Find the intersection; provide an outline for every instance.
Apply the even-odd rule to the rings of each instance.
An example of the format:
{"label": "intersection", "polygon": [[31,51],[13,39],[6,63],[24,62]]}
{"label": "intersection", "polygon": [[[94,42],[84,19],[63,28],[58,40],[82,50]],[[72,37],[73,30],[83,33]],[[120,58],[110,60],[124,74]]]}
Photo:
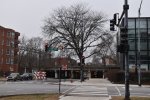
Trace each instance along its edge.
{"label": "intersection", "polygon": [[[87,98],[90,100],[89,98],[91,98],[93,100],[98,100],[95,98],[108,98],[105,100],[109,100],[111,97],[112,96],[124,96],[125,91],[124,93],[125,88],[124,84],[113,84],[106,79],[102,79],[96,78],[98,79],[92,79],[86,80],[83,82],[78,81],[80,80],[75,80],[72,82],[68,80],[66,81],[62,81],[61,84],[61,90],[60,88],[62,95],[60,96],[60,100],[68,100],[71,98],[69,97],[83,98]],[[25,94],[29,94],[48,93],[58,93],[59,88],[59,84],[57,79],[49,79],[47,80],[41,80],[23,81],[10,82],[4,81],[0,81],[0,96],[13,95]],[[149,90],[150,92],[150,86],[148,85],[143,85],[140,87],[137,85],[130,85],[130,96],[144,96],[149,97],[150,95]]]}

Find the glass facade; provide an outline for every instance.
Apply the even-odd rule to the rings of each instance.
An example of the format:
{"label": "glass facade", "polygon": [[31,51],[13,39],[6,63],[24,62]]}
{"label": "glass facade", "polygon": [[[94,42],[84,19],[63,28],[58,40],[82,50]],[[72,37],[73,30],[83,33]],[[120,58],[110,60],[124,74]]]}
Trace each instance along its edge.
{"label": "glass facade", "polygon": [[139,19],[137,18],[129,18],[128,21],[128,38],[129,48],[130,46],[129,51],[129,56],[128,54],[129,60],[129,65],[130,67],[134,65],[137,65],[138,55],[138,33],[140,33],[140,59],[141,69],[146,70],[150,70],[150,17],[144,17]]}

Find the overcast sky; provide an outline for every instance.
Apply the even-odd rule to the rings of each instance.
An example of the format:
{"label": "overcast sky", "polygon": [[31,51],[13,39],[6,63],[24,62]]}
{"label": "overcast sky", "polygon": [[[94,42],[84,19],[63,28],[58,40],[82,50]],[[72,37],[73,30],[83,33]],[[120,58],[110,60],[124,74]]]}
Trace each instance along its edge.
{"label": "overcast sky", "polygon": [[[41,27],[43,24],[43,19],[49,15],[53,10],[63,6],[68,6],[79,3],[83,3],[88,4],[89,7],[94,10],[100,11],[106,14],[108,18],[112,18],[114,13],[120,13],[121,15],[123,8],[124,0],[0,0],[0,26],[2,26],[13,29],[21,33],[21,36],[25,35],[26,36],[30,38],[32,37],[41,36]],[[137,17],[138,15],[138,10],[141,0],[128,0],[129,6],[130,6],[129,13],[129,17]],[[149,13],[150,5],[150,0],[143,0],[143,2],[141,12],[141,16],[146,17],[150,17],[150,11]]]}

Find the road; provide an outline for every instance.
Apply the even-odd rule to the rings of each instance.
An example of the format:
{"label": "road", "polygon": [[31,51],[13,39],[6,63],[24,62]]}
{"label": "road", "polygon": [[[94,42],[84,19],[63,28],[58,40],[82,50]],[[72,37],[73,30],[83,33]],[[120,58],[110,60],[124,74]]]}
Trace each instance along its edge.
{"label": "road", "polygon": [[[63,83],[63,85],[61,85],[61,93],[63,93],[66,91],[68,92],[67,95],[88,95],[90,94],[94,96],[124,96],[125,91],[124,93],[125,88],[124,85],[115,84],[107,83],[102,83],[102,80],[98,81],[96,80],[92,80],[92,82],[90,81],[86,83],[82,83],[76,82],[78,83],[74,82],[72,83],[68,81]],[[32,81],[25,81],[9,82],[3,81],[5,82],[0,82],[0,96],[7,95],[25,94],[45,93],[57,93],[59,92],[59,88],[58,81],[56,80],[42,81],[38,81],[34,80]],[[143,86],[139,87],[138,85],[130,85],[130,92],[131,96],[146,96],[150,97],[150,86]],[[65,83],[70,83],[68,84],[64,84]],[[68,91],[69,89],[69,93]],[[76,88],[73,88],[74,87]]]}
{"label": "road", "polygon": [[[150,97],[150,86],[143,86],[139,87],[138,85],[131,85],[130,88],[130,95],[133,96],[146,96]],[[119,86],[115,85],[117,86],[109,86],[107,87],[108,91],[108,94],[112,96],[115,95],[124,96],[125,92],[123,91],[125,91],[125,87],[122,85],[123,86]]]}
{"label": "road", "polygon": [[[76,88],[72,89],[69,93],[65,94],[70,96],[71,95],[75,96],[74,95],[90,96],[88,95],[95,96],[124,96],[125,94],[125,85],[123,84],[113,84],[108,81],[104,79],[89,79],[91,80],[87,80],[87,82],[83,83],[79,83],[75,82],[74,85],[76,85]],[[137,85],[130,85],[130,96],[145,96],[150,97],[150,86],[148,85],[143,85],[140,87]]]}
{"label": "road", "polygon": [[[54,82],[38,81],[34,80],[36,81],[25,81],[9,82],[0,82],[0,96],[9,95],[25,94],[29,94],[42,93],[59,93],[59,86],[56,82],[56,85]],[[74,86],[69,86],[61,85],[61,93],[62,93],[71,88],[72,87]]]}

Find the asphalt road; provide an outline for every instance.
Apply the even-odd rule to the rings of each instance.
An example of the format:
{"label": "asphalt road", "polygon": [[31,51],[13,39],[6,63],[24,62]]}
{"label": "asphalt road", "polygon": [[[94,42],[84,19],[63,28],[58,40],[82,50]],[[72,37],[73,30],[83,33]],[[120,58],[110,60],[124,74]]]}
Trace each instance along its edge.
{"label": "asphalt road", "polygon": [[[140,86],[131,85],[130,88],[130,96],[145,96],[150,97],[150,86],[146,86],[138,87]],[[108,91],[108,94],[112,96],[116,96],[114,95],[120,96],[124,96],[125,94],[125,87],[123,86],[109,86],[107,87]]]}
{"label": "asphalt road", "polygon": [[[54,80],[38,81],[35,80],[31,81],[25,81],[9,82],[5,82],[7,81],[0,82],[0,96],[7,95],[27,94],[44,93],[58,93],[59,91],[59,89],[58,80]],[[103,94],[102,95],[117,96],[124,96],[125,92],[124,93],[125,88],[124,85],[118,85],[112,84],[104,85],[106,84],[96,85],[94,87],[94,83],[92,86],[88,85],[85,85],[81,84],[80,88],[76,88],[78,89],[73,92],[78,94],[84,90],[85,92],[87,89],[88,93],[95,95],[94,94],[94,93],[98,93],[99,95]],[[130,95],[133,96],[146,96],[150,97],[150,86],[143,86],[139,87],[138,85],[130,85]],[[67,85],[61,85],[61,93],[63,93],[76,86],[77,85],[69,85],[65,84]]]}
{"label": "asphalt road", "polygon": [[[19,81],[15,82],[0,82],[0,96],[9,95],[25,94],[29,94],[42,93],[59,93],[59,86],[58,84],[53,82],[37,81]],[[61,85],[61,93],[62,93],[74,86],[71,86]]]}

